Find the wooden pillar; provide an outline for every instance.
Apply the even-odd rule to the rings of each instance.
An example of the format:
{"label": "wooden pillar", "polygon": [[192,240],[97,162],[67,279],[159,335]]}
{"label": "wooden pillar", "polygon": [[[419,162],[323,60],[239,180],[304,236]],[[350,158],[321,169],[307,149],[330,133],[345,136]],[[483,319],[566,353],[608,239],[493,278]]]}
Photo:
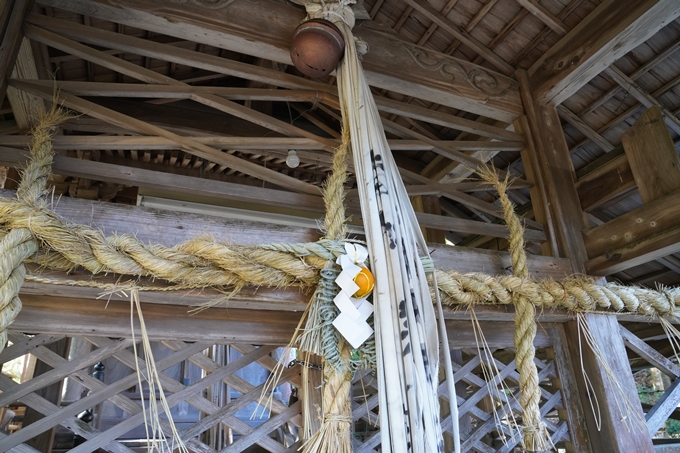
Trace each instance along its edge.
{"label": "wooden pillar", "polygon": [[5,0],[0,7],[0,32],[2,32],[2,40],[0,43],[0,106],[4,102],[7,86],[7,80],[11,75],[20,47],[22,40],[23,34],[21,29],[25,15],[31,6],[33,0]]}
{"label": "wooden pillar", "polygon": [[[624,416],[641,416],[642,411],[623,342],[615,315],[585,315],[581,330],[577,321],[565,323],[566,336],[570,358],[571,366],[576,372],[577,387],[588,430],[588,437],[593,451],[612,453],[652,453],[654,449],[649,434],[645,431],[632,431],[627,429],[622,420]],[[575,173],[556,107],[536,102],[526,72],[521,70],[516,73],[536,158],[534,172],[544,184],[547,197],[547,210],[544,214],[553,220],[554,238],[560,256],[570,259],[573,272],[577,274],[585,274],[585,263],[588,259],[583,234],[587,226],[586,218],[582,210],[575,184]],[[603,354],[599,356],[588,346],[583,335],[583,328],[589,329]],[[620,404],[621,398],[628,398],[636,414],[621,413]],[[601,420],[597,421],[590,407],[595,407],[601,415]],[[615,372],[613,376],[618,384],[608,377],[607,367]],[[566,400],[567,405],[579,404],[575,397]],[[581,368],[593,385],[587,387]],[[606,360],[608,366],[603,366],[600,360]]]}
{"label": "wooden pillar", "polygon": [[520,83],[520,91],[525,108],[530,133],[535,151],[538,168],[533,169],[536,173],[540,173],[548,200],[548,213],[554,224],[556,245],[558,247],[560,256],[570,259],[574,273],[585,273],[584,263],[588,260],[582,234],[587,225],[584,214],[581,208],[575,184],[575,173],[558,114],[554,106],[538,104],[533,97],[526,72],[519,70],[516,77]]}

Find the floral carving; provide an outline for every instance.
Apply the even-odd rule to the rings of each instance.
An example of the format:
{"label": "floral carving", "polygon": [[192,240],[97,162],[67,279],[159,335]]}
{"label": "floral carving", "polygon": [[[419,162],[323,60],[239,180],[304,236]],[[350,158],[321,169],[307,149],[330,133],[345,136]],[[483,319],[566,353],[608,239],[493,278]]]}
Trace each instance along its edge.
{"label": "floral carving", "polygon": [[466,80],[476,89],[485,95],[484,97],[489,98],[501,97],[508,93],[511,89],[516,89],[517,85],[515,81],[502,80],[495,74],[480,67],[476,67],[470,70],[455,59],[435,53],[428,52],[426,49],[397,40],[390,40],[392,44],[396,44],[402,46],[419,66],[426,70],[437,71],[444,77],[452,80],[456,79],[457,75],[463,75]]}

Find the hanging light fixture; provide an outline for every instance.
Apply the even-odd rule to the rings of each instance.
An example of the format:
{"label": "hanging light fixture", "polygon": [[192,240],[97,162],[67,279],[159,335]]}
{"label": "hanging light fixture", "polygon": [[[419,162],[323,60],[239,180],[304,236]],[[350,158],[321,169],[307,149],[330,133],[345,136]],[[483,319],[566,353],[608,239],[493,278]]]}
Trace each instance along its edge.
{"label": "hanging light fixture", "polygon": [[286,162],[287,166],[291,168],[295,168],[299,166],[300,162],[300,160],[298,156],[297,155],[296,151],[292,149],[288,151],[288,154],[286,158]]}

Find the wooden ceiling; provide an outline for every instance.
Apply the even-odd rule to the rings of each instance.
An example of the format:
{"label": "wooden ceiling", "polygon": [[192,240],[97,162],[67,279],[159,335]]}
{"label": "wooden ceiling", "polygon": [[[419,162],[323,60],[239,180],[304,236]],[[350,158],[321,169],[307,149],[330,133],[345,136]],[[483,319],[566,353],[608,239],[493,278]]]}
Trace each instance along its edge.
{"label": "wooden ceiling", "polygon": [[[288,49],[291,32],[304,16],[304,9],[280,0],[37,0],[33,6],[21,0],[8,1],[1,23],[20,28],[28,40],[21,47],[6,99],[0,110],[0,163],[12,167],[23,161],[27,138],[21,134],[31,125],[36,107],[52,97],[55,78],[64,104],[79,114],[65,123],[54,142],[58,154],[53,181],[60,195],[135,204],[138,194],[234,207],[308,219],[320,218],[323,206],[318,195],[340,137],[340,116],[334,77],[310,81],[289,65]],[[632,178],[622,178],[605,190],[592,190],[592,182],[604,166],[625,166],[620,137],[649,106],[660,106],[675,142],[680,134],[680,23],[669,19],[655,28],[647,26],[648,16],[673,18],[673,1],[591,0],[370,0],[355,7],[359,19],[355,32],[371,46],[363,64],[383,117],[386,132],[403,176],[430,239],[492,249],[505,248],[505,232],[493,191],[475,179],[472,169],[482,160],[517,177],[510,193],[526,221],[530,252],[538,254],[546,235],[535,218],[521,154],[525,139],[511,124],[523,111],[516,71],[525,69],[540,98],[557,106],[576,172],[582,205],[593,228],[642,205]],[[610,276],[623,281],[642,284],[676,284],[680,282],[680,255],[670,254]],[[631,49],[605,34],[612,29],[641,44]],[[295,149],[302,162],[293,170],[284,163],[289,149]],[[567,54],[563,42],[587,42],[576,55]],[[653,13],[640,14],[633,31],[624,26],[637,9]],[[357,221],[358,203],[351,189],[347,205]],[[26,9],[25,20],[15,23],[21,9]],[[615,9],[619,15],[600,14]]]}

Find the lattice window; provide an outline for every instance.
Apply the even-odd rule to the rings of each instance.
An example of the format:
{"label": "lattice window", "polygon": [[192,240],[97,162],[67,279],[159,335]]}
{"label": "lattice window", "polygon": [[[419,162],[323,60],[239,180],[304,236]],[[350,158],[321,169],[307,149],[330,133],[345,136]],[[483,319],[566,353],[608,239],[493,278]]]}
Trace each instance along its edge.
{"label": "lattice window", "polygon": [[[462,448],[463,452],[478,452],[483,453],[520,451],[518,445],[521,439],[518,431],[510,428],[512,424],[521,423],[521,412],[519,408],[518,372],[515,367],[514,351],[510,349],[496,349],[490,358],[474,349],[452,350],[454,361],[454,378],[457,382]],[[364,373],[356,377],[354,388],[353,418],[355,423],[354,444],[356,453],[380,451],[380,440],[378,410],[379,400],[374,380],[370,374]],[[541,411],[553,441],[559,449],[565,449],[565,442],[570,442],[567,422],[558,416],[558,410],[563,409],[562,393],[554,382],[558,378],[555,362],[549,358],[545,350],[536,359],[542,390]],[[450,437],[452,426],[448,402],[443,396],[440,400],[443,417],[443,427]],[[446,384],[442,382],[439,388],[440,393],[446,394]],[[494,417],[494,407],[498,416]]]}
{"label": "lattice window", "polygon": [[[72,453],[84,453],[101,449],[112,452],[132,453],[135,447],[144,444],[145,434],[135,363],[131,340],[88,336],[72,338],[72,345],[79,344],[78,352],[66,359],[45,346],[64,338],[47,334],[31,336],[12,332],[9,337],[13,344],[0,354],[0,364],[27,353],[53,368],[19,385],[5,375],[0,376],[0,407],[17,402],[44,416],[10,435],[0,435],[0,451],[6,451],[56,427],[71,440]],[[277,347],[244,344],[216,345],[173,340],[153,343],[154,355],[164,390],[179,431],[191,452],[240,452],[258,444],[265,451],[280,453],[296,451],[299,446],[296,427],[301,426],[300,403],[290,401],[287,395],[276,395],[270,412],[266,410],[263,417],[251,420],[250,416],[258,406],[264,381],[276,364]],[[41,390],[56,383],[61,385],[65,405],[49,401],[40,395]],[[284,370],[279,390],[288,385],[300,386],[299,366]],[[103,382],[92,376],[93,366],[101,361],[105,366]],[[87,417],[78,416],[89,410],[93,411],[94,419],[87,423]],[[163,430],[171,437],[168,420],[162,420]],[[144,369],[144,357],[138,357],[140,368]],[[148,400],[148,389],[144,386],[144,395]]]}
{"label": "lattice window", "polygon": [[[46,347],[61,340],[63,336],[10,333],[12,345],[0,353],[0,363],[28,353],[52,368],[19,385],[4,375],[0,377],[0,406],[16,401],[45,416],[8,436],[0,436],[0,451],[5,451],[57,427],[57,442],[72,442],[66,448],[73,448],[73,434],[81,436],[80,443],[70,451],[81,453],[102,449],[106,451],[130,453],[143,444],[144,432],[132,340],[88,336],[71,338],[70,356],[65,358]],[[190,450],[204,453],[249,451],[294,452],[301,445],[296,432],[302,421],[300,404],[282,394],[274,399],[271,413],[266,412],[263,419],[250,420],[250,416],[259,403],[261,385],[276,364],[277,347],[242,344],[218,345],[173,340],[152,343],[157,367],[162,371],[162,382],[177,425]],[[495,346],[490,357],[471,347],[451,351],[457,385],[463,452],[513,452],[519,450],[520,436],[510,427],[522,422],[519,408],[518,373],[515,366],[513,349]],[[370,372],[360,371],[355,378],[353,409],[355,453],[380,451],[379,397],[375,378]],[[552,348],[539,349],[536,361],[542,388],[541,410],[554,443],[561,449],[570,442],[556,362],[552,358]],[[60,383],[63,401],[52,402],[41,395],[41,390],[55,383]],[[282,382],[296,387],[300,385],[300,366],[284,370]],[[447,400],[442,397],[441,402],[444,429],[450,439],[451,419]],[[104,383],[92,376],[93,366],[99,362],[105,365]],[[77,417],[88,409],[94,412],[94,420],[88,423]],[[446,384],[442,381],[439,392],[446,394]],[[168,422],[162,427],[169,433]]]}

